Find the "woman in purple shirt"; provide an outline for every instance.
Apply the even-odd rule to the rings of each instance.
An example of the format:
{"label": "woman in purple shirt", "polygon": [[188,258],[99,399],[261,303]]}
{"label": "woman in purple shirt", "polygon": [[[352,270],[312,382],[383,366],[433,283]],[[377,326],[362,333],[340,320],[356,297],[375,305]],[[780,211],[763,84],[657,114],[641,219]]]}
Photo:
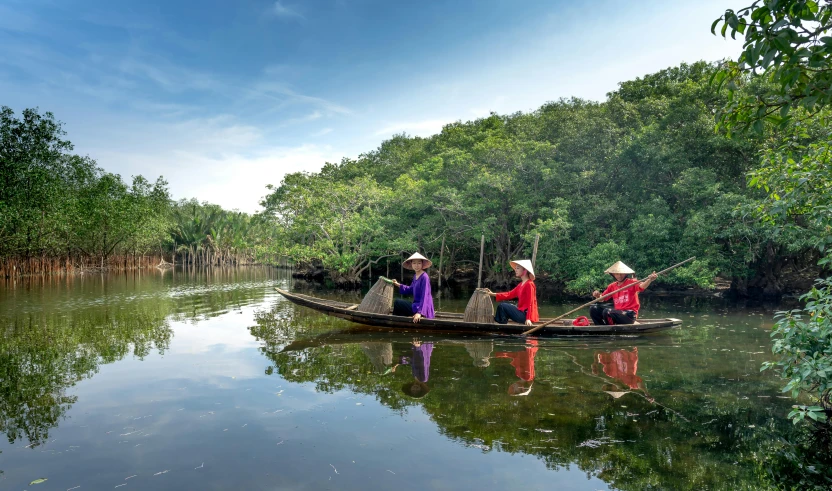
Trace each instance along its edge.
{"label": "woman in purple shirt", "polygon": [[393,307],[393,315],[413,317],[413,322],[417,324],[422,317],[430,319],[435,317],[429,276],[424,270],[431,266],[432,262],[419,253],[415,253],[403,263],[403,267],[415,271],[414,278],[410,286],[400,284],[397,280],[393,280],[393,285],[398,287],[400,295],[413,296],[413,302],[401,299],[395,299]]}

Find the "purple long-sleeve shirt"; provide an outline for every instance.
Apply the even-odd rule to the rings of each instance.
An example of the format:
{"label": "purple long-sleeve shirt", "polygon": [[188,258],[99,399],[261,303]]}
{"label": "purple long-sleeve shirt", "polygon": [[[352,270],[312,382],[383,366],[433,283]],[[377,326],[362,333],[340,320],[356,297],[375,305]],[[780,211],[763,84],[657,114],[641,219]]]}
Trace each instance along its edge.
{"label": "purple long-sleeve shirt", "polygon": [[412,295],[414,299],[412,305],[412,310],[413,314],[419,313],[423,317],[430,319],[435,317],[431,288],[428,274],[423,272],[419,277],[415,279],[410,286],[404,285],[399,285],[399,292],[403,295]]}

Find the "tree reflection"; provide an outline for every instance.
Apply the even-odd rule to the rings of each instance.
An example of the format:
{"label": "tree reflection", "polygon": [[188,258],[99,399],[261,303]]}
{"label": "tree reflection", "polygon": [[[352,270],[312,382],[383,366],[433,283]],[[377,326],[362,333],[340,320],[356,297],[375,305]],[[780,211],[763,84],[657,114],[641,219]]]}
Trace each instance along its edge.
{"label": "tree reflection", "polygon": [[166,320],[167,312],[165,306],[144,303],[128,308],[108,305],[76,310],[70,314],[40,311],[12,317],[0,344],[0,428],[11,444],[20,439],[26,439],[35,447],[47,441],[49,430],[56,426],[78,397],[66,395],[67,389],[96,373],[101,364],[111,363],[130,354],[140,358],[150,353],[152,349],[164,350],[170,342],[171,330]]}

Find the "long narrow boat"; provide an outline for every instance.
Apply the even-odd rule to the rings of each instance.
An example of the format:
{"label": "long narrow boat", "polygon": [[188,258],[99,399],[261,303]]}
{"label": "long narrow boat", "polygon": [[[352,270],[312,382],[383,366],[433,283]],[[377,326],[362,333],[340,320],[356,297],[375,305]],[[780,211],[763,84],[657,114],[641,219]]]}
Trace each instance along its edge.
{"label": "long narrow boat", "polygon": [[[279,293],[293,303],[313,309],[328,315],[348,320],[360,324],[382,328],[405,329],[409,331],[440,331],[457,333],[519,335],[530,327],[514,323],[506,324],[464,322],[462,313],[437,312],[434,319],[421,319],[419,323],[415,323],[408,317],[354,311],[356,304],[325,299],[289,292],[276,288]],[[563,319],[535,332],[535,337],[568,336],[588,336],[597,335],[608,336],[635,335],[654,332],[680,326],[682,320],[673,318],[663,319],[640,319],[637,324],[627,325],[610,325],[578,327],[572,325],[572,319]],[[551,319],[542,318],[536,325],[545,323]]]}

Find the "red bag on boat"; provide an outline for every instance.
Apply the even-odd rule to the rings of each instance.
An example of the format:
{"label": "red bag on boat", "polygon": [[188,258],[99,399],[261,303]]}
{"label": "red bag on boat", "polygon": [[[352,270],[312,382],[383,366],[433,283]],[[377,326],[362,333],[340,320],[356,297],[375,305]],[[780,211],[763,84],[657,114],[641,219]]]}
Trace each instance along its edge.
{"label": "red bag on boat", "polygon": [[580,316],[573,320],[572,325],[575,326],[581,327],[590,325],[589,319],[585,316]]}

